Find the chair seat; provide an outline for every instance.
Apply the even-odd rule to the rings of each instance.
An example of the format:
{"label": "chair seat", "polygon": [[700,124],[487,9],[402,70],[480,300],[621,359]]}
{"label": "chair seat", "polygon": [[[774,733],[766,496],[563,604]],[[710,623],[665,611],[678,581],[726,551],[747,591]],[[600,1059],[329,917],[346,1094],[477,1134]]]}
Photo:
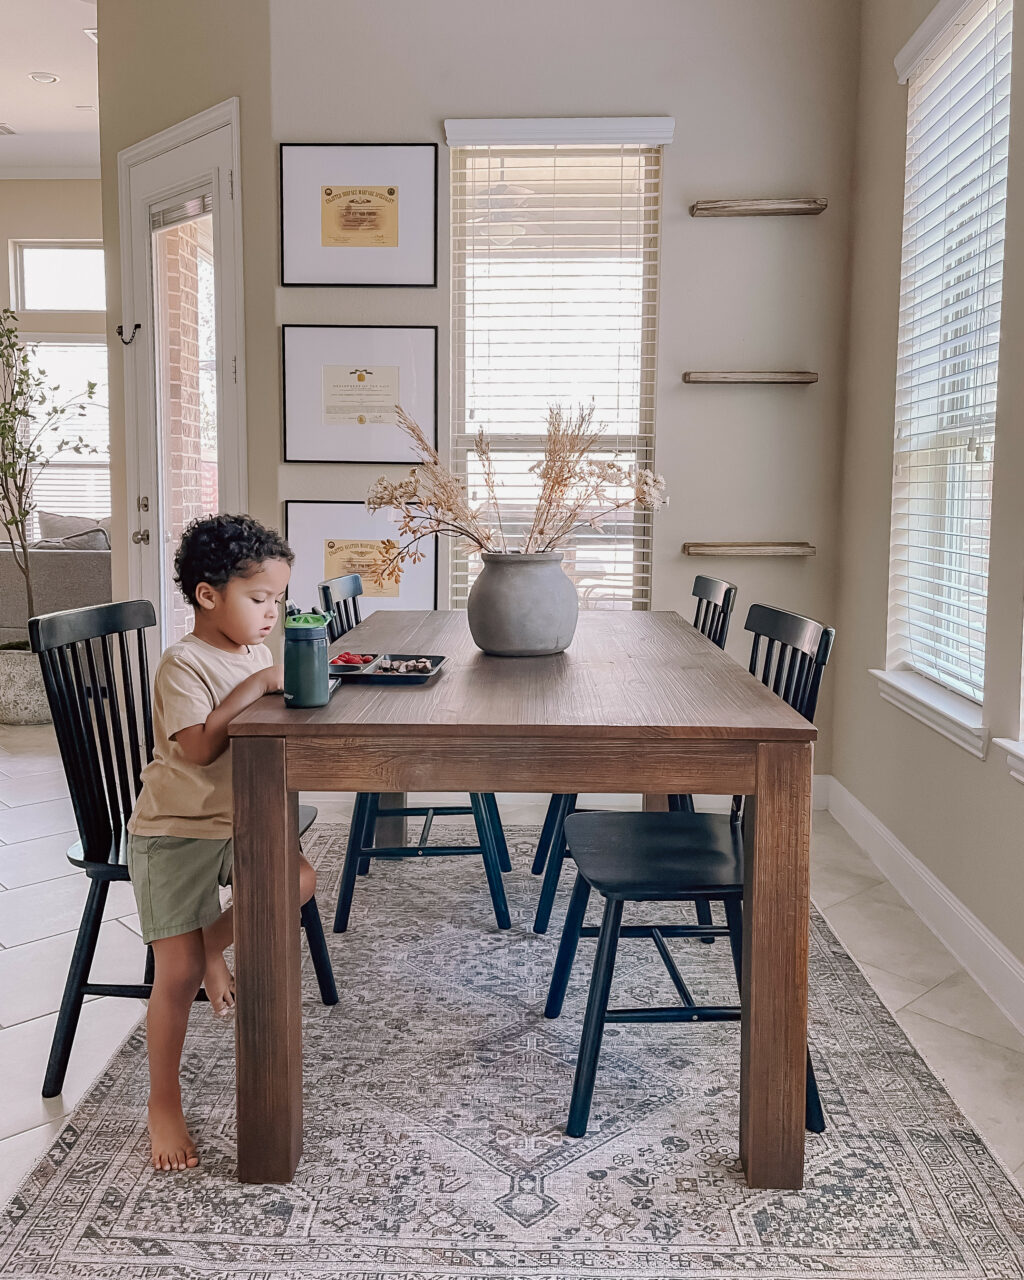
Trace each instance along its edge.
{"label": "chair seat", "polygon": [[[67,859],[74,865],[85,870],[91,877],[115,880],[129,880],[127,861],[127,831],[119,830],[112,839],[111,846],[107,859],[103,861],[85,859],[81,841],[75,841],[67,850]],[[300,838],[304,835],[317,819],[318,811],[314,805],[300,805],[298,812],[298,825]]]}
{"label": "chair seat", "polygon": [[576,813],[565,819],[565,835],[572,857],[585,880],[606,898],[629,900],[686,900],[698,896],[743,890],[743,848],[741,827],[724,814],[670,812],[666,813]]}

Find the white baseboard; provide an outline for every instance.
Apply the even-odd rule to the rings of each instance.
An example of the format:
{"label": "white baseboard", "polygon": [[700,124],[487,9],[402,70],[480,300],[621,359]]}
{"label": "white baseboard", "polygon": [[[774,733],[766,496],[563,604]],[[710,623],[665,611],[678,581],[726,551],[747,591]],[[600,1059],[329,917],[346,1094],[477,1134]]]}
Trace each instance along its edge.
{"label": "white baseboard", "polygon": [[1024,1030],[1024,965],[904,844],[839,781],[832,776],[827,784],[828,810],[872,860],[886,878],[1022,1034]]}

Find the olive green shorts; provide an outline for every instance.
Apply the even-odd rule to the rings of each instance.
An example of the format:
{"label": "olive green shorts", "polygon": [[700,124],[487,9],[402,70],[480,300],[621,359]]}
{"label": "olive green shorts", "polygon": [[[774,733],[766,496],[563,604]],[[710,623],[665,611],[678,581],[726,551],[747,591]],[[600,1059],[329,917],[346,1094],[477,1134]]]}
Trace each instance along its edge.
{"label": "olive green shorts", "polygon": [[232,843],[230,839],[221,840],[165,836],[128,835],[127,860],[145,943],[190,932],[213,924],[221,913],[219,887],[231,883]]}

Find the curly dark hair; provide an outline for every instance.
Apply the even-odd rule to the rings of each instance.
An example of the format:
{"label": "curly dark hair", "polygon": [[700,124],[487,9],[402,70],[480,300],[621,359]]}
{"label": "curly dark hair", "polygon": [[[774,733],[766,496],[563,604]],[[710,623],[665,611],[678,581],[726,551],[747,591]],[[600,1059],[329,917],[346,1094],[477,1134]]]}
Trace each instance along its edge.
{"label": "curly dark hair", "polygon": [[188,603],[196,606],[195,590],[204,581],[219,590],[232,578],[250,576],[264,561],[280,558],[292,566],[295,557],[290,547],[277,531],[266,527],[248,515],[217,514],[193,520],[184,531],[174,559],[175,582]]}

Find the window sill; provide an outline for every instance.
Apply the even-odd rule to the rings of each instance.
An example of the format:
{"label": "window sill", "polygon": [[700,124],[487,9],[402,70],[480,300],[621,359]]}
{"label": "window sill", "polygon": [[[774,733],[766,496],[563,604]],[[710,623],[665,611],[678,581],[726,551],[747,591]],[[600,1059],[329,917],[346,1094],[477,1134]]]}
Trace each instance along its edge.
{"label": "window sill", "polygon": [[[901,670],[886,671],[874,669],[869,672],[877,679],[883,699],[935,730],[977,758],[986,759],[990,731],[983,721],[983,709],[969,700],[914,672]],[[1024,770],[1024,758],[1020,763]]]}
{"label": "window sill", "polygon": [[994,738],[994,743],[1006,752],[1006,762],[1010,776],[1019,782],[1024,783],[1024,741],[1002,738]]}

